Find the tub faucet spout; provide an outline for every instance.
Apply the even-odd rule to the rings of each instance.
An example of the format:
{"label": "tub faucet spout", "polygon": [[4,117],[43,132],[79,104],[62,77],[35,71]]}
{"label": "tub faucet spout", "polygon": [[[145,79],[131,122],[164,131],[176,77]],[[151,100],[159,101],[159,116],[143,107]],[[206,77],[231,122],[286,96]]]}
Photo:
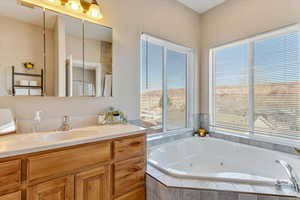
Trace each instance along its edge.
{"label": "tub faucet spout", "polygon": [[[299,193],[300,191],[300,187],[299,183],[300,185],[299,179],[295,171],[292,166],[285,161],[281,160],[276,160],[276,163],[280,164],[284,169],[290,181],[292,186],[295,191],[295,192]],[[280,181],[279,182],[280,184]]]}

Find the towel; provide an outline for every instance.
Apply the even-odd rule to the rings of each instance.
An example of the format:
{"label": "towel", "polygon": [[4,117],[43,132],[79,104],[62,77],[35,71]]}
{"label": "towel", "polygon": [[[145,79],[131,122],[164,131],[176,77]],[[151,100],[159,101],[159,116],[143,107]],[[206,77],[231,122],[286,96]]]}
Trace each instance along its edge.
{"label": "towel", "polygon": [[0,135],[3,134],[11,133],[16,132],[16,125],[13,114],[12,113],[10,109],[0,109]]}
{"label": "towel", "polygon": [[112,95],[112,75],[107,75],[109,74],[105,75],[104,91],[103,96],[106,97],[111,97]]}

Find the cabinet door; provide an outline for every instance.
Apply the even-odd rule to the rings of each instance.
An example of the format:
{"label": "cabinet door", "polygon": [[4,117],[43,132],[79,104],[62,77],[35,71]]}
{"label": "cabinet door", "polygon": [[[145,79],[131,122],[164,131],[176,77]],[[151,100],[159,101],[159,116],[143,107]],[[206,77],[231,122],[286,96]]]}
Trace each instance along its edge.
{"label": "cabinet door", "polygon": [[145,200],[145,189],[144,187],[140,187],[140,188],[133,191],[120,197],[114,200]]}
{"label": "cabinet door", "polygon": [[111,193],[110,188],[111,188],[110,179],[110,167],[108,166],[103,166],[87,171],[86,171],[76,175],[76,200],[110,200]]}
{"label": "cabinet door", "polygon": [[60,178],[59,178],[43,183],[33,186],[28,188],[28,196],[27,200],[73,200],[74,198],[74,176],[68,176]]}
{"label": "cabinet door", "polygon": [[21,192],[19,192],[21,191],[17,192],[5,195],[0,196],[0,200],[21,200]]}
{"label": "cabinet door", "polygon": [[115,197],[118,197],[127,193],[135,189],[135,188],[143,186],[145,183],[145,170],[144,157],[139,157],[141,158],[136,158],[116,163],[115,164],[114,175],[115,173],[114,180],[114,193]]}

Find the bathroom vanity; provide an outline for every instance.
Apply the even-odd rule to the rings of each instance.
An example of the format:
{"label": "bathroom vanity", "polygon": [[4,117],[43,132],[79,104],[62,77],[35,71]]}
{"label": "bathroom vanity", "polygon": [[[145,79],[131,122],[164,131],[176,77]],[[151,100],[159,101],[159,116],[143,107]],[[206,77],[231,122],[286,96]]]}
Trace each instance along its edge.
{"label": "bathroom vanity", "polygon": [[110,126],[92,127],[79,129],[66,133],[46,133],[22,135],[16,135],[4,136],[0,138],[2,142],[0,148],[0,200],[74,200],[143,200],[145,195],[144,189],[145,185],[145,129],[130,125],[116,125]]}

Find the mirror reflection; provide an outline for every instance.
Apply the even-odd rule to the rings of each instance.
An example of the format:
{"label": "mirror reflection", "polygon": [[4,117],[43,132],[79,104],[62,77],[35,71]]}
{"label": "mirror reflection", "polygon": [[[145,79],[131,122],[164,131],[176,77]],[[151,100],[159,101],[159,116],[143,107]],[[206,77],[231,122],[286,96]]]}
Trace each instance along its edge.
{"label": "mirror reflection", "polygon": [[[43,11],[41,8],[26,5],[22,5],[13,0],[1,0],[0,5],[0,21],[4,28],[1,32],[1,45],[0,54],[1,58],[0,67],[0,96],[47,96],[70,97],[80,97],[84,96],[91,97],[107,97],[112,96],[112,29],[107,27],[85,21],[48,10]],[[19,13],[17,16],[13,13]]]}
{"label": "mirror reflection", "polygon": [[10,0],[0,0],[0,25],[1,23],[0,40],[0,96],[17,95],[42,95],[42,89],[41,76],[29,76],[32,74],[41,75],[43,68],[44,70],[43,41],[43,13],[42,9],[22,6],[16,3],[16,1]]}

